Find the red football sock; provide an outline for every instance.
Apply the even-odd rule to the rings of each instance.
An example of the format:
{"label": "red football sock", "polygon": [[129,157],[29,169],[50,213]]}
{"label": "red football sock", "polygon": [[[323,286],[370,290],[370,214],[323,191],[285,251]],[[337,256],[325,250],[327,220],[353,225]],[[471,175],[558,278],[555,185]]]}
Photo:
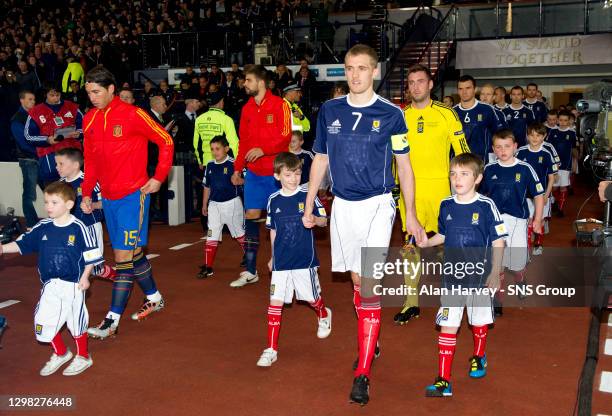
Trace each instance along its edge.
{"label": "red football sock", "polygon": [[513,271],[515,279],[515,283],[520,283],[525,282],[526,276],[526,268],[523,269],[519,271]]}
{"label": "red football sock", "polygon": [[53,348],[56,355],[61,356],[65,355],[67,351],[67,348],[59,332],[58,332],[55,336],[51,342]]}
{"label": "red football sock", "polygon": [[535,233],[535,239],[534,244],[537,246],[543,246],[544,233]]}
{"label": "red football sock", "polygon": [[283,307],[279,306],[269,305],[268,310],[268,347],[274,349],[276,352],[278,349],[278,339],[281,325],[282,311]]}
{"label": "red football sock", "polygon": [[117,275],[117,273],[115,269],[114,269],[110,266],[106,264],[104,264],[102,272],[98,274],[98,277],[110,280],[114,280],[114,279]]}
{"label": "red football sock", "polygon": [[314,309],[319,319],[326,318],[328,315],[327,311],[325,307],[324,302],[322,297],[320,297],[314,302],[310,303],[310,304]]}
{"label": "red football sock", "polygon": [[353,283],[353,302],[355,311],[358,317],[359,313],[359,309],[361,305],[360,285],[357,285]]}
{"label": "red football sock", "polygon": [[[504,283],[505,278],[505,274],[503,271],[499,273],[500,285],[500,289],[504,289],[505,292]],[[495,296],[500,303],[502,302],[503,298],[503,292],[500,290],[496,292]]]}
{"label": "red football sock", "polygon": [[559,210],[563,211],[564,208],[566,203],[568,192],[568,191],[567,187],[562,187],[560,190],[559,195],[559,199],[558,204]]}
{"label": "red football sock", "polygon": [[372,362],[375,351],[377,341],[380,328],[380,323],[381,311],[380,306],[376,307],[369,307],[365,310],[363,306],[358,309],[358,335],[359,351],[358,366],[353,375],[356,377],[362,374],[369,377]]}
{"label": "red football sock", "polygon": [[246,234],[236,238],[236,240],[240,245],[241,248],[244,254],[245,251],[245,247],[246,241],[245,243],[246,238]]}
{"label": "red football sock", "polygon": [[528,250],[531,251],[533,234],[534,234],[533,229],[533,224],[531,220],[528,225],[527,236],[527,238]]}
{"label": "red football sock", "polygon": [[485,353],[486,340],[488,332],[488,325],[482,326],[472,326],[472,330],[474,345],[474,351],[473,355],[480,357],[483,357]]}
{"label": "red football sock", "polygon": [[81,356],[85,358],[89,358],[88,349],[88,337],[87,333],[84,333],[79,336],[74,338],[77,348],[77,355]]}
{"label": "red football sock", "polygon": [[456,345],[457,334],[451,334],[441,333],[438,338],[439,360],[439,376],[446,380],[450,380],[451,374],[452,362],[454,357]]}
{"label": "red football sock", "polygon": [[212,267],[218,246],[218,241],[214,240],[207,240],[205,246],[205,263],[206,267]]}

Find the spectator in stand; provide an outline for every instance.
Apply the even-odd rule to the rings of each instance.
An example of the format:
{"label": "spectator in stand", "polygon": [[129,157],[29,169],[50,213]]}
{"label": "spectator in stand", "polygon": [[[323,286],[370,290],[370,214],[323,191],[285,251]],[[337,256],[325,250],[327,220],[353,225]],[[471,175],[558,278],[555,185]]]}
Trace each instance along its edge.
{"label": "spectator in stand", "polygon": [[228,72],[231,72],[233,74],[234,80],[236,80],[240,77],[243,77],[244,75],[242,71],[243,70],[240,70],[238,62],[234,61],[231,64],[231,70]]}
{"label": "spectator in stand", "polygon": [[200,66],[200,70],[198,76],[200,78],[205,77],[203,78],[208,79],[209,73],[208,69],[206,64],[201,64]]}
{"label": "spectator in stand", "polygon": [[188,84],[192,84],[193,83],[193,79],[197,79],[198,75],[194,71],[192,66],[187,66],[184,74],[180,76],[181,81],[186,80]]}
{"label": "spectator in stand", "polygon": [[211,67],[211,72],[209,76],[208,80],[210,84],[215,84],[219,86],[225,83],[225,75],[221,69],[219,68],[217,64],[212,64]]}
{"label": "spectator in stand", "polygon": [[205,100],[207,94],[209,89],[208,79],[207,76],[200,76],[198,80],[199,80],[199,83],[197,89],[197,97],[200,101]]}
{"label": "spectator in stand", "polygon": [[63,75],[62,84],[62,93],[67,93],[71,91],[71,87],[70,84],[72,80],[78,82],[80,88],[84,88],[84,83],[85,73],[83,68],[79,61],[72,55],[68,55],[66,59],[67,67]]}
{"label": "spectator in stand", "polygon": [[85,113],[86,108],[88,103],[88,98],[86,93],[82,88],[81,90],[79,83],[75,80],[70,81],[70,91],[64,95],[66,100],[74,102],[79,108],[81,112]]}
{"label": "spectator in stand", "polygon": [[28,63],[26,61],[20,60],[18,63],[18,70],[16,74],[16,79],[20,90],[37,91],[40,87],[39,82],[34,72],[30,70]]}
{"label": "spectator in stand", "polygon": [[[306,63],[306,66],[301,66],[299,72],[296,76],[295,80],[297,85],[300,87],[302,94],[302,104],[305,109],[309,109],[314,98],[314,94],[316,93],[316,79],[313,73],[311,72]],[[304,59],[300,62],[306,62]]]}
{"label": "spectator in stand", "polygon": [[276,83],[276,87],[280,92],[285,88],[291,83],[292,83],[293,79],[291,71],[287,68],[285,64],[279,63],[276,68],[275,74],[274,75],[274,79]]}
{"label": "spectator in stand", "polygon": [[176,95],[172,88],[170,88],[169,84],[167,79],[162,79],[159,84],[159,88],[156,94],[161,96],[165,99],[165,103],[167,106],[167,108],[172,108],[173,105],[176,98]]}
{"label": "spectator in stand", "polygon": [[157,90],[152,82],[148,80],[144,81],[143,102],[140,106],[145,109],[149,108],[151,98],[157,95]]}
{"label": "spectator in stand", "polygon": [[133,105],[135,101],[133,93],[131,89],[124,87],[119,91],[119,96],[120,100],[126,103]]}

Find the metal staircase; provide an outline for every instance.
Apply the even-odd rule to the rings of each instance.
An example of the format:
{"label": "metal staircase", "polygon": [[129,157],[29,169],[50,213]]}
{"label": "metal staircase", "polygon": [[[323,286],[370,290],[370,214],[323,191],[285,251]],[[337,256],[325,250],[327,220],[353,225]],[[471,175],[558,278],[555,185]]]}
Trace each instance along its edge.
{"label": "metal staircase", "polygon": [[435,82],[446,68],[454,46],[453,42],[455,9],[453,5],[444,16],[435,17],[430,8],[429,13],[424,9],[417,17],[417,12],[410,18],[413,20],[412,27],[404,45],[398,51],[394,58],[390,63],[383,79],[379,85],[377,92],[385,96],[397,104],[402,104],[404,100],[404,92],[407,87],[407,72],[409,67],[415,64],[422,64],[431,70]]}

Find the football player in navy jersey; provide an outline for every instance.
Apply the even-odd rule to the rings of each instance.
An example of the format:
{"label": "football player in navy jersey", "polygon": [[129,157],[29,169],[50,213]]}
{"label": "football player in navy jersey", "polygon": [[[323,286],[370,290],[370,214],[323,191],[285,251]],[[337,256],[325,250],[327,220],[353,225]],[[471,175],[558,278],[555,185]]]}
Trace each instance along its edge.
{"label": "football player in navy jersey", "polygon": [[[359,44],[351,48],[345,56],[345,72],[349,86],[349,94],[325,102],[318,113],[317,134],[313,148],[316,154],[311,170],[308,194],[303,219],[305,227],[313,227],[315,222],[313,213],[317,191],[328,167],[332,184],[331,190],[335,197],[332,208],[331,225],[332,271],[343,272],[350,271],[353,284],[353,300],[358,316],[358,338],[359,354],[350,397],[350,401],[364,405],[369,401],[369,376],[378,338],[381,315],[380,297],[374,294],[375,279],[371,278],[373,270],[361,270],[361,249],[371,247],[388,247],[396,211],[396,206],[391,192],[396,183],[391,169],[392,160],[395,156],[401,191],[405,199],[407,232],[415,236],[416,241],[422,241],[426,234],[416,218],[414,203],[414,176],[410,162],[408,142],[406,138],[407,129],[402,110],[376,94],[373,89],[374,78],[378,71],[378,55],[370,46]],[[374,261],[386,262],[386,258],[380,255]]]}
{"label": "football player in navy jersey", "polygon": [[508,105],[506,100],[506,96],[507,92],[505,88],[501,86],[499,86],[495,88],[494,93],[494,107],[499,110],[501,110],[505,109]]}
{"label": "football player in navy jersey", "polygon": [[[450,182],[456,193],[441,202],[438,233],[424,243],[418,244],[422,247],[430,247],[443,244],[445,249],[445,262],[460,257],[457,261],[470,262],[475,265],[482,264],[481,269],[460,279],[454,275],[444,276],[444,287],[448,289],[454,288],[490,288],[493,295],[500,287],[500,276],[504,242],[507,232],[499,211],[492,200],[477,193],[475,188],[482,181],[483,163],[478,156],[470,153],[464,153],[453,158],[450,165]],[[474,344],[473,355],[470,359],[469,375],[473,378],[481,378],[486,375],[487,363],[485,348],[489,325],[494,322],[492,307],[492,296],[488,294],[477,295],[472,292],[467,295],[442,296],[442,305],[437,314],[436,323],[441,329],[438,339],[439,360],[439,373],[434,383],[426,388],[426,397],[443,397],[452,396],[452,389],[450,381],[452,362],[454,357],[458,331],[461,325],[464,308],[467,309],[468,322],[471,326]]]}
{"label": "football player in navy jersey", "polygon": [[[302,161],[293,153],[282,152],[274,160],[274,177],[281,182],[281,190],[271,195],[268,201],[266,225],[270,230],[270,239],[272,247],[272,257],[269,263],[269,267],[272,273],[270,292],[270,303],[268,309],[268,343],[257,363],[261,367],[270,367],[278,358],[278,341],[281,324],[283,303],[292,303],[294,294],[297,300],[308,302],[316,313],[318,322],[317,337],[323,339],[328,337],[332,328],[332,310],[325,306],[321,293],[318,272],[319,263],[315,248],[313,228],[306,228],[302,220],[308,189],[300,184]],[[327,225],[326,213],[320,201],[315,197],[314,221],[317,226],[323,227]]]}
{"label": "football player in navy jersey", "polygon": [[538,86],[534,83],[529,83],[526,88],[526,97],[523,104],[533,112],[536,122],[542,123],[546,121],[547,119],[548,110],[545,104],[537,99]]}
{"label": "football player in navy jersey", "polygon": [[501,130],[504,126],[497,116],[492,106],[478,101],[475,97],[476,89],[476,81],[471,75],[464,75],[459,78],[457,87],[461,102],[453,107],[460,119],[467,142],[471,152],[477,155],[485,162],[492,161],[492,136],[496,131]]}
{"label": "football player in navy jersey", "polygon": [[[514,275],[516,284],[521,286],[525,285],[525,270],[529,257],[527,239],[529,212],[527,197],[533,197],[535,209],[533,224],[533,231],[541,234],[544,199],[544,189],[534,169],[529,164],[515,158],[517,147],[515,138],[511,130],[502,130],[494,134],[493,141],[494,150],[497,160],[485,166],[482,180],[479,191],[493,200],[502,215],[508,234],[503,262],[504,266]],[[499,303],[496,307],[496,314],[501,315],[501,297],[497,297]],[[503,283],[505,274],[500,276]]]}
{"label": "football player in navy jersey", "polygon": [[315,156],[310,152],[302,148],[304,141],[303,135],[302,131],[297,130],[292,132],[292,137],[289,146],[289,151],[294,154],[302,161],[301,174],[300,185],[308,184],[312,162]]}
{"label": "football player in navy jersey", "polygon": [[511,104],[503,109],[508,126],[512,131],[519,147],[523,146],[527,143],[526,139],[527,135],[527,126],[535,121],[535,118],[532,111],[523,104],[524,93],[522,87],[518,86],[514,86],[511,90],[510,96],[511,98]]}
{"label": "football player in navy jersey", "polygon": [[23,254],[38,253],[38,273],[43,286],[34,317],[34,328],[37,341],[51,344],[54,351],[50,359],[40,371],[40,376],[49,376],[73,358],[73,353],[66,347],[60,332],[65,323],[75,341],[77,349],[75,358],[63,371],[64,376],[73,376],[79,374],[94,364],[88,350],[87,333],[88,313],[85,303],[85,292],[90,287],[89,277],[94,265],[103,258],[94,238],[89,232],[84,223],[70,214],[77,198],[71,186],[63,182],[53,182],[46,187],[44,195],[45,207],[49,217],[40,221],[28,232],[19,237],[15,242],[0,246],[0,256],[4,253],[18,253]]}
{"label": "football player in navy jersey", "polygon": [[560,158],[558,174],[553,189],[553,194],[557,205],[558,215],[562,217],[564,213],[563,211],[567,200],[568,188],[570,185],[570,173],[572,169],[572,160],[577,152],[577,139],[576,132],[570,129],[570,113],[566,111],[561,111],[558,116],[559,122],[559,127],[550,131],[548,140],[555,148]]}
{"label": "football player in navy jersey", "polygon": [[[550,218],[551,204],[550,198],[557,170],[557,165],[553,156],[543,144],[546,133],[546,127],[540,123],[535,123],[528,126],[528,140],[529,144],[518,149],[517,156],[518,159],[528,163],[535,171],[544,189],[544,200],[543,221],[546,222]],[[535,233],[534,242],[533,254],[538,255],[542,254],[543,248],[543,233]],[[533,231],[531,222],[528,226],[528,246],[530,246]],[[533,216],[533,200],[528,200],[531,216]]]}
{"label": "football player in navy jersey", "polygon": [[239,187],[232,183],[231,178],[234,172],[234,159],[228,156],[230,145],[225,135],[213,137],[210,141],[211,154],[213,158],[205,167],[203,179],[203,188],[202,215],[208,216],[208,229],[204,253],[204,264],[196,277],[201,279],[210,277],[214,275],[213,266],[219,242],[222,240],[222,231],[225,224],[232,237],[237,240],[244,254],[246,242],[245,241],[244,210],[242,202],[239,196]]}
{"label": "football player in navy jersey", "polygon": [[501,110],[495,104],[495,87],[491,84],[487,83],[480,88],[480,92],[479,99],[484,103],[488,104],[492,106],[497,116],[504,128],[508,128],[505,120],[505,116]]}

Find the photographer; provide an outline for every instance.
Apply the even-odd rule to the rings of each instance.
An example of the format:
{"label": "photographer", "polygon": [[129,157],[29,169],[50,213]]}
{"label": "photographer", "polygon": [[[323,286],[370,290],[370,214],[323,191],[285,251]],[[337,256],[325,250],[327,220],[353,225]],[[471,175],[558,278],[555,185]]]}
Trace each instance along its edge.
{"label": "photographer", "polygon": [[598,190],[599,196],[601,202],[612,201],[612,181],[601,181],[599,184]]}

